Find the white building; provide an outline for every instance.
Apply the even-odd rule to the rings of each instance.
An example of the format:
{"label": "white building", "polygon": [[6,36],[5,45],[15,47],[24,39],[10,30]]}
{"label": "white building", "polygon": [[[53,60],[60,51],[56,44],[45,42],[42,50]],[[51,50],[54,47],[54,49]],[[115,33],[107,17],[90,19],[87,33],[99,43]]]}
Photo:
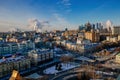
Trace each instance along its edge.
{"label": "white building", "polygon": [[87,44],[91,43],[90,40],[85,39],[81,38],[77,38],[77,42],[75,43],[80,44]]}
{"label": "white building", "polygon": [[106,40],[112,42],[114,42],[118,41],[118,37],[112,36],[107,36]]}

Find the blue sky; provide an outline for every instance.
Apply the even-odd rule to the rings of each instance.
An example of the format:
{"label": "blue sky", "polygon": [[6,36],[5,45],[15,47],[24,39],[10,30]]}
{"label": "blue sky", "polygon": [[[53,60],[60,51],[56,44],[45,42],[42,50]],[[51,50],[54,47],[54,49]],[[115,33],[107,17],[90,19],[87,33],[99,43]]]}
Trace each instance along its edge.
{"label": "blue sky", "polygon": [[28,29],[29,20],[32,19],[37,19],[41,21],[48,21],[50,26],[50,27],[45,26],[44,29],[63,29],[66,27],[73,29],[79,27],[77,26],[83,24],[89,21],[92,23],[100,22],[104,22],[108,20],[111,20],[114,24],[115,25],[120,25],[120,0],[0,0],[0,31],[5,31],[11,28],[15,27],[23,29]]}

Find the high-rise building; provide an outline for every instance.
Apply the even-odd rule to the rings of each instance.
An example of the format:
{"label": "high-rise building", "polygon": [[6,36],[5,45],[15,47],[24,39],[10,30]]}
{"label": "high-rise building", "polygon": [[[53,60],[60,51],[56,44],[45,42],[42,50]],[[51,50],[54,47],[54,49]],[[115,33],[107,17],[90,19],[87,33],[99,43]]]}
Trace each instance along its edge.
{"label": "high-rise building", "polygon": [[95,25],[95,29],[102,30],[103,28],[102,23],[96,23]]}
{"label": "high-rise building", "polygon": [[95,31],[96,27],[95,29],[95,24],[92,24],[92,29],[94,29]]}
{"label": "high-rise building", "polygon": [[65,28],[65,31],[68,31],[68,28]]}
{"label": "high-rise building", "polygon": [[80,25],[78,28],[79,32],[80,31],[85,29],[84,25]]}
{"label": "high-rise building", "polygon": [[86,30],[85,28],[86,31],[91,31],[92,27],[92,26],[89,22],[85,24],[85,25]]}

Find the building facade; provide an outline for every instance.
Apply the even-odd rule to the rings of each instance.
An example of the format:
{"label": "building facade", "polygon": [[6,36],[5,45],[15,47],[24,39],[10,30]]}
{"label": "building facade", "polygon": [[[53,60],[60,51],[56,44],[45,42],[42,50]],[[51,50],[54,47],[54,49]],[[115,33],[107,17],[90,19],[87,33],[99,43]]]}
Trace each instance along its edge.
{"label": "building facade", "polygon": [[40,62],[47,61],[48,59],[48,61],[54,58],[54,56],[53,51],[52,51],[48,49],[40,50],[42,49],[34,49],[36,50],[32,50],[28,52],[28,56],[30,57],[32,64],[35,64],[36,65],[40,63]]}
{"label": "building facade", "polygon": [[13,54],[17,52],[18,48],[18,47],[17,43],[1,43],[0,46],[0,56],[8,54]]}
{"label": "building facade", "polygon": [[112,36],[107,36],[106,40],[112,42],[117,42],[118,41],[118,37]]}
{"label": "building facade", "polygon": [[112,29],[112,34],[115,35],[120,35],[120,26],[114,26]]}
{"label": "building facade", "polygon": [[24,41],[17,43],[18,45],[18,50],[25,51],[32,50],[30,49],[35,49],[35,43],[31,41]]}
{"label": "building facade", "polygon": [[8,54],[14,54],[18,51],[23,51],[21,52],[27,51],[33,49],[35,49],[35,43],[31,41],[24,41],[22,42],[17,43],[15,42],[1,42],[0,45],[0,56],[2,56]]}
{"label": "building facade", "polygon": [[120,53],[116,55],[116,57],[115,62],[120,63]]}
{"label": "building facade", "polygon": [[1,77],[5,76],[9,74],[14,70],[18,70],[19,71],[28,69],[32,66],[31,65],[30,59],[23,56],[20,56],[16,57],[12,57],[8,58],[0,59],[0,77]]}
{"label": "building facade", "polygon": [[118,41],[120,41],[120,35],[118,35]]}
{"label": "building facade", "polygon": [[88,31],[90,32],[85,32],[85,38],[89,40],[91,40],[91,42],[99,42],[100,38],[100,36],[99,32],[95,31]]}

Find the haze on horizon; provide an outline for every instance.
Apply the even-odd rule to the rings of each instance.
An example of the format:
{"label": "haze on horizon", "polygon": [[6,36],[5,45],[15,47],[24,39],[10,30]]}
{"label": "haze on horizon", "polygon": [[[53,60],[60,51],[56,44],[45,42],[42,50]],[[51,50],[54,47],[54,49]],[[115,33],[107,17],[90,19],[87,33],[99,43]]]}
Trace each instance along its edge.
{"label": "haze on horizon", "polygon": [[[89,21],[92,23],[100,22],[104,22],[108,20],[110,20],[112,21],[114,25],[120,25],[120,0],[0,0],[0,31],[7,31],[11,28],[18,28],[22,29],[29,30],[32,28],[28,27],[30,23],[29,21],[32,20],[36,20],[40,21],[40,25],[42,25],[44,24],[44,28],[43,26],[40,26],[45,30],[59,29],[63,29],[66,27],[72,29],[78,28],[79,25],[84,24]],[[46,24],[47,21],[47,26]]]}

